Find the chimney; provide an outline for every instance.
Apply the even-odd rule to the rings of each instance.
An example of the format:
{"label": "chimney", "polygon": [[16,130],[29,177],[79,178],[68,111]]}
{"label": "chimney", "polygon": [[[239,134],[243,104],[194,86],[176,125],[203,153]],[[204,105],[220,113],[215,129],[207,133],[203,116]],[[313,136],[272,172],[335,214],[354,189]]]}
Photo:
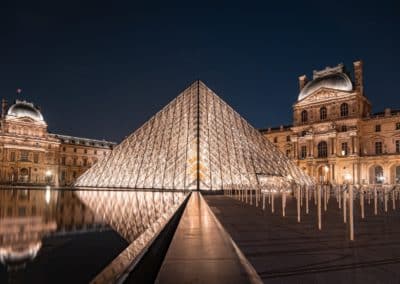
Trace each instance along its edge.
{"label": "chimney", "polygon": [[300,91],[303,89],[307,82],[308,81],[306,75],[301,75],[303,76],[299,76],[299,87]]}
{"label": "chimney", "polygon": [[358,61],[353,62],[354,72],[354,78],[355,90],[361,94],[362,96],[363,94],[363,62],[360,60]]}
{"label": "chimney", "polygon": [[5,118],[6,113],[7,109],[7,103],[6,99],[3,98],[2,100],[1,109],[2,110],[1,114],[1,118]]}

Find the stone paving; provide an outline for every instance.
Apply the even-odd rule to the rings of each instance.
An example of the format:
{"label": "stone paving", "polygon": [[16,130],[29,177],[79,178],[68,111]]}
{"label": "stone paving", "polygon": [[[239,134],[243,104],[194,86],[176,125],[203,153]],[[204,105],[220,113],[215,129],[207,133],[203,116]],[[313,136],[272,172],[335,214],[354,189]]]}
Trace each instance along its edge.
{"label": "stone paving", "polygon": [[322,207],[322,231],[318,230],[316,213],[317,209],[312,200],[310,204],[310,211],[307,216],[303,207],[301,211],[301,223],[297,223],[297,209],[295,200],[292,196],[287,197],[286,217],[281,216],[281,200],[275,199],[275,211],[273,215],[268,205],[265,211],[258,207],[244,203],[231,197],[219,195],[220,196],[205,196],[205,200],[224,227],[256,270],[264,282],[271,283],[400,283],[400,212],[389,209],[388,213],[383,212],[383,207],[380,203],[378,216],[374,216],[372,204],[366,204],[365,215],[366,219],[362,220],[359,213],[359,203],[355,201],[354,206],[355,240],[350,242],[348,225],[343,223],[343,216],[335,199],[331,198],[325,211]]}
{"label": "stone paving", "polygon": [[228,234],[221,226],[213,215],[207,204],[198,192],[193,192],[189,200],[178,226],[160,270],[157,277],[156,283],[222,283],[262,283],[254,269],[236,248]]}

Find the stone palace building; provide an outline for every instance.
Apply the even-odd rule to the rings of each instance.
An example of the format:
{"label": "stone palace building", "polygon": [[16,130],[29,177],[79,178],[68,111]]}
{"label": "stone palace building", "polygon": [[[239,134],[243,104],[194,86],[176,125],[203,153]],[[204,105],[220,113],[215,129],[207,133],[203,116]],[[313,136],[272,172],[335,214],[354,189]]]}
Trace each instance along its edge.
{"label": "stone palace building", "polygon": [[313,76],[310,81],[305,75],[299,77],[299,93],[297,101],[293,105],[293,125],[262,129],[261,132],[281,150],[294,160],[299,166],[318,181],[336,183],[351,182],[357,184],[400,184],[400,110],[393,110],[389,108],[379,113],[371,113],[371,104],[364,94],[363,81],[363,65],[361,61],[353,62],[354,74],[353,78],[348,72],[343,64],[333,67],[327,67],[323,70],[313,72]]}
{"label": "stone palace building", "polygon": [[98,160],[109,152],[114,147],[115,143],[102,140],[96,140],[49,133],[47,129],[47,125],[39,108],[33,104],[29,102],[18,100],[8,108],[6,100],[2,99],[2,110],[0,122],[0,184],[25,185],[45,185],[64,186],[71,185],[75,180],[79,176]]}

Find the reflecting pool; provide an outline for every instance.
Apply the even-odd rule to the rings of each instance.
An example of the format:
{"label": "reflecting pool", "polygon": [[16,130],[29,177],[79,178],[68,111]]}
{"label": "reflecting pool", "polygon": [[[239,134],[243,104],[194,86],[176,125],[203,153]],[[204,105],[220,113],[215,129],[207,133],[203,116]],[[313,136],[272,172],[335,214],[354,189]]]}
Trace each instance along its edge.
{"label": "reflecting pool", "polygon": [[91,281],[106,282],[110,279],[117,279],[161,230],[185,199],[187,192],[123,191],[94,190],[86,191],[58,190],[48,188],[43,190],[33,189],[0,189],[0,283],[87,283]]}

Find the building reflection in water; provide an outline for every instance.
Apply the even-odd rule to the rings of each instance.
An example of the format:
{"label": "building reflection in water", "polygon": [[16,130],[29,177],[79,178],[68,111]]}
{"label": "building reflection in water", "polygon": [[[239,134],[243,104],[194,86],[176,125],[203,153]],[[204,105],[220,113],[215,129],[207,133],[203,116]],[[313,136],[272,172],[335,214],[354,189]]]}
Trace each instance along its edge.
{"label": "building reflection in water", "polygon": [[24,268],[27,262],[33,260],[39,251],[42,245],[42,240],[45,236],[54,235],[62,235],[104,228],[105,226],[101,219],[95,216],[90,209],[83,204],[72,191],[56,191],[49,188],[45,190],[0,190],[0,261],[10,270]]}
{"label": "building reflection in water", "polygon": [[103,279],[114,278],[124,272],[126,268],[141,252],[155,236],[159,233],[188,195],[187,192],[117,191],[69,191],[65,190],[61,191],[47,188],[44,190],[0,190],[0,260],[10,273],[22,272],[29,262],[34,260],[41,248],[43,239],[47,237],[62,236],[67,235],[72,238],[77,234],[109,230],[114,230],[130,244],[120,255],[101,271],[94,271]]}

